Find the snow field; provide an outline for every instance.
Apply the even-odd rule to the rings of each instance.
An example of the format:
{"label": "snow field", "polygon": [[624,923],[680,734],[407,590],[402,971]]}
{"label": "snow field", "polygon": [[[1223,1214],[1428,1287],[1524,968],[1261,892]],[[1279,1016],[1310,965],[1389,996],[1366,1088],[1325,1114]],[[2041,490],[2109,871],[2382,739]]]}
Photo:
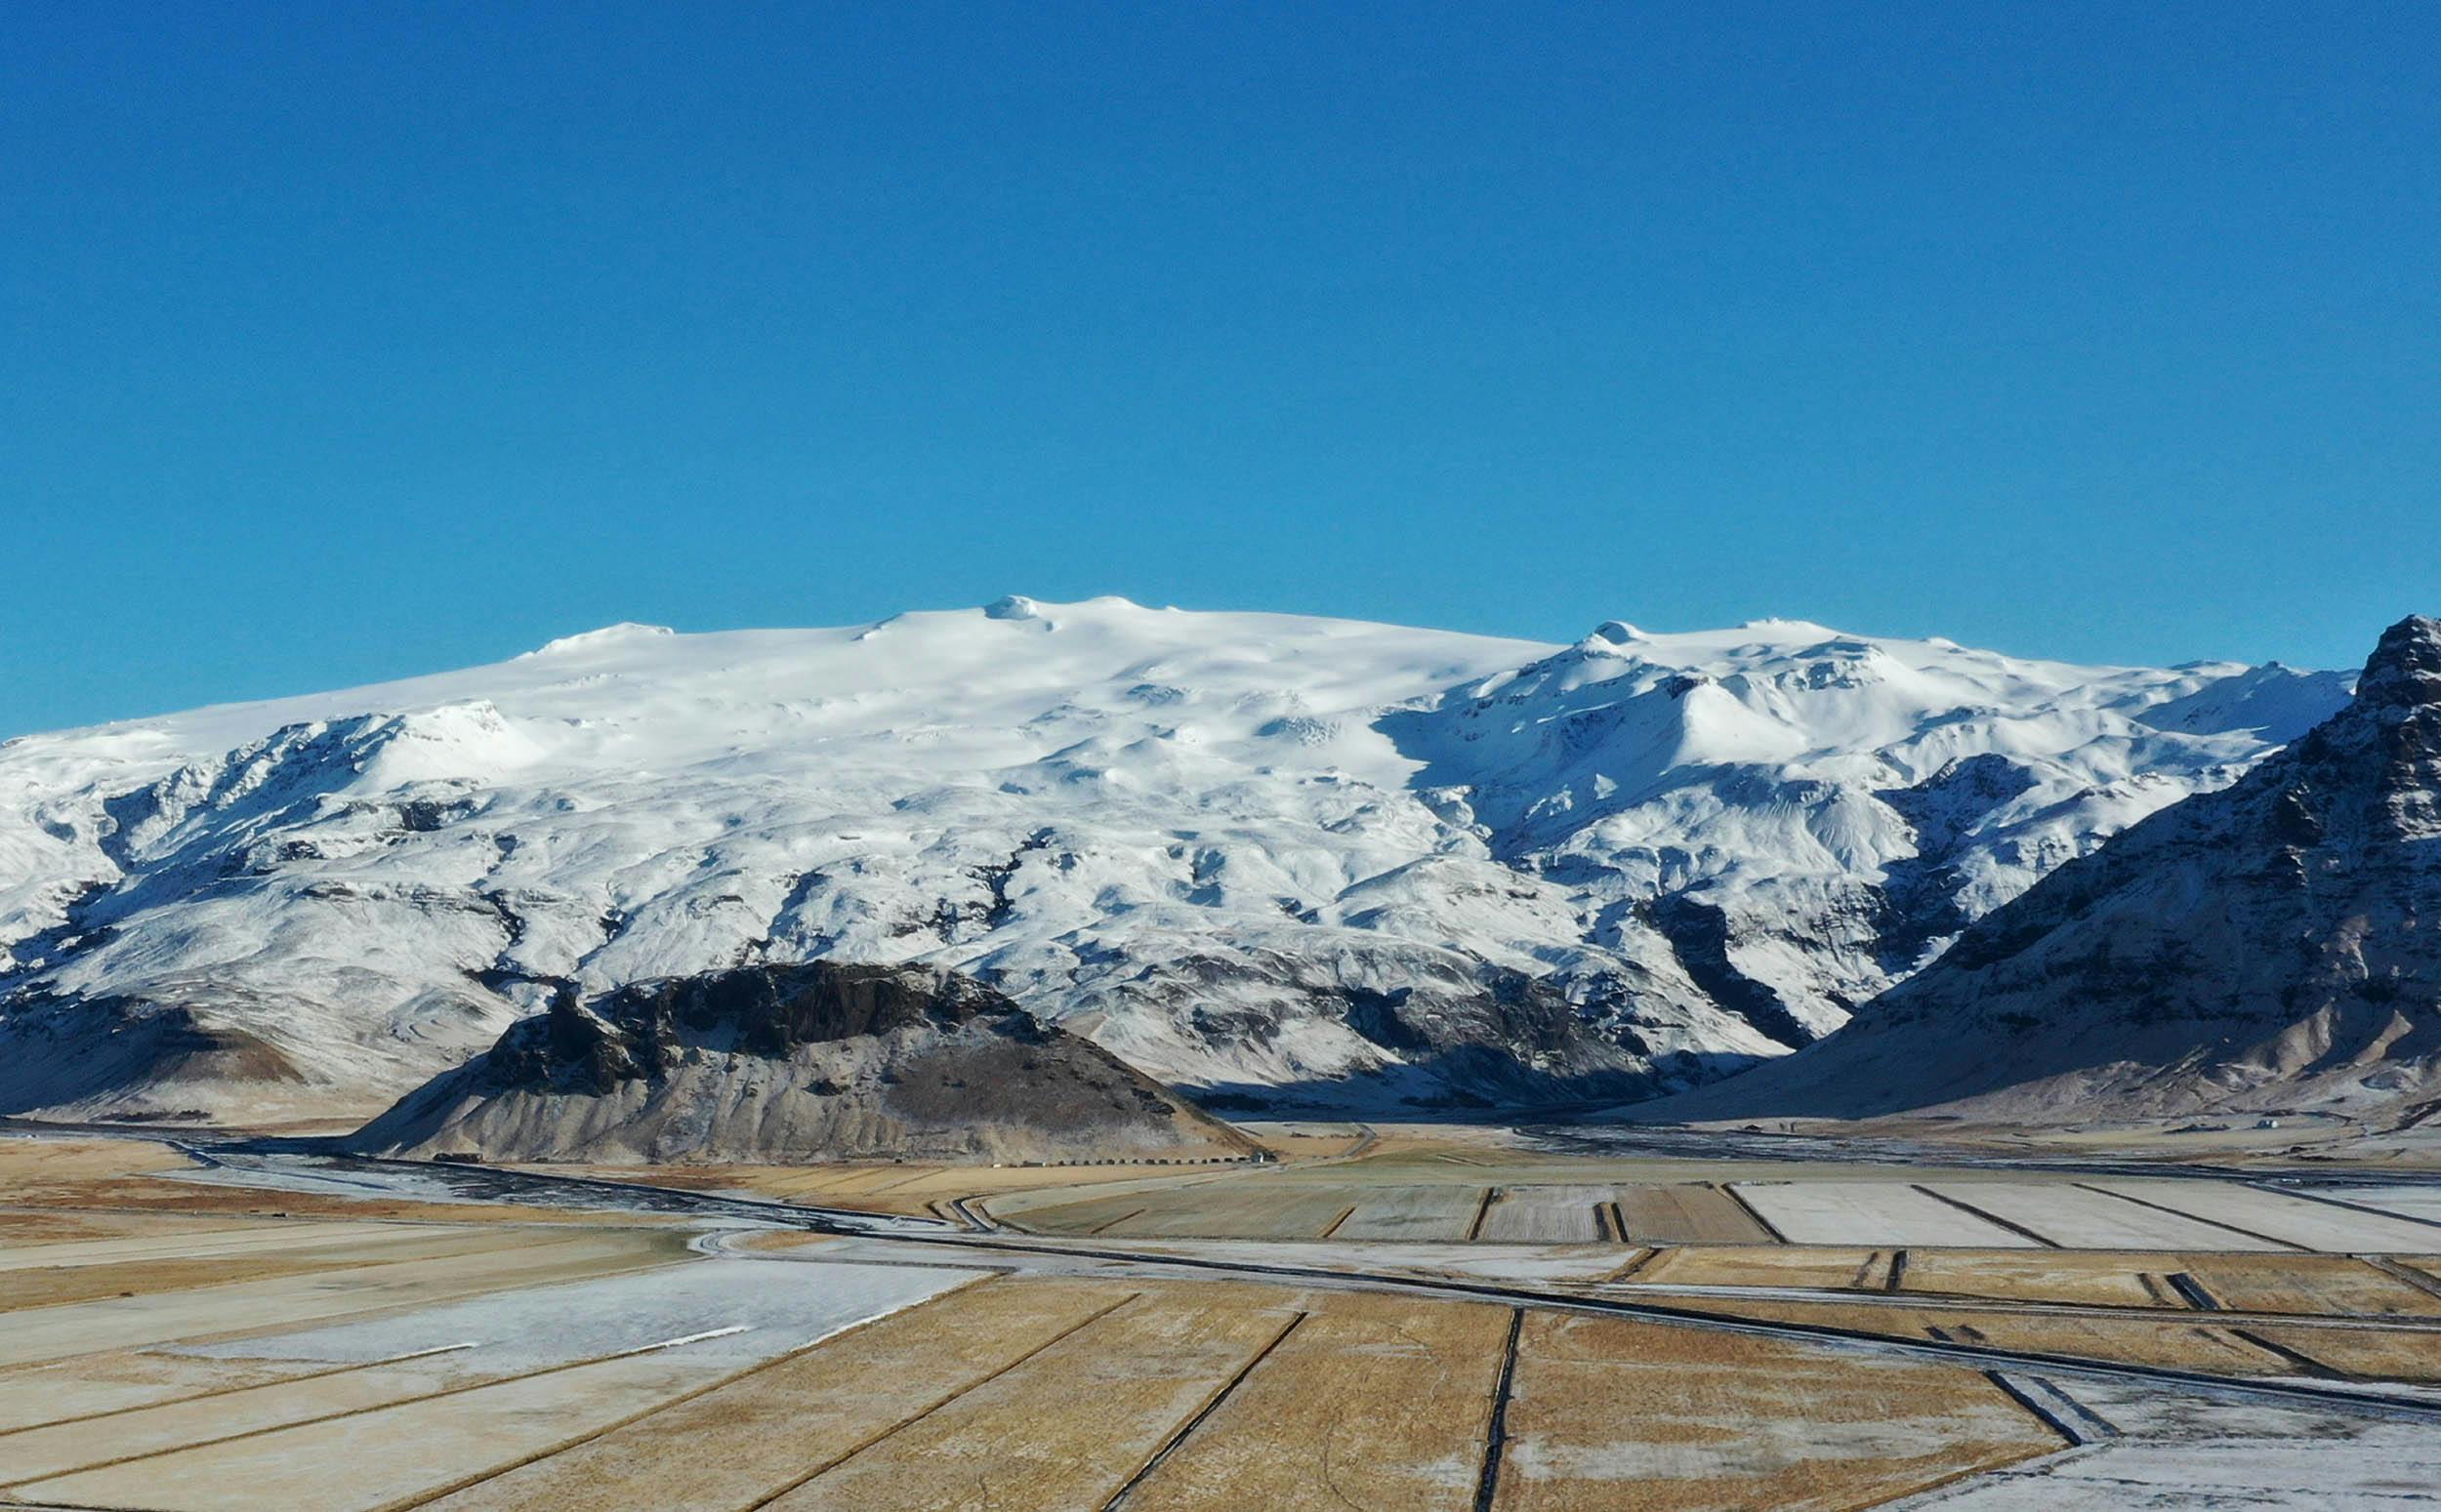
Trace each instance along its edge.
{"label": "snow field", "polygon": [[2214,1403],[2131,1385],[2057,1378],[2050,1382],[2119,1430],[2122,1435],[2076,1453],[2028,1462],[1903,1503],[1906,1512],[1937,1508],[1941,1512],[2217,1512],[2233,1507],[2271,1509],[2275,1512],[2325,1512],[2334,1508],[2416,1508],[2441,1502],[2428,1489],[2441,1484],[2441,1443],[2428,1424],[2385,1421],[2377,1417]]}
{"label": "snow field", "polygon": [[32,1364],[119,1349],[279,1328],[369,1311],[423,1305],[509,1286],[567,1280],[668,1263],[681,1253],[672,1235],[627,1232],[538,1235],[512,1247],[442,1259],[408,1260],[348,1267],[311,1279],[280,1278],[162,1291],[30,1310],[11,1318],[0,1333],[0,1366]]}
{"label": "snow field", "polygon": [[20,1494],[39,1499],[181,1512],[253,1512],[271,1506],[290,1512],[368,1512],[446,1484],[452,1467],[477,1469],[543,1453],[718,1378],[729,1368],[683,1347],[586,1364],[539,1376],[525,1376],[318,1422],[304,1423],[220,1444],[207,1444],[20,1486]]}
{"label": "snow field", "polygon": [[[2399,1186],[2395,1187],[2354,1187],[2332,1190],[2328,1195],[2345,1202],[2381,1209],[2400,1216],[2424,1220],[2432,1224],[2441,1224],[2441,1186]],[[2427,1246],[2426,1249],[2441,1249],[2441,1246]],[[2441,1234],[2441,1227],[2433,1230]]]}
{"label": "snow field", "polygon": [[1780,1183],[1735,1182],[1729,1189],[1787,1243],[1797,1245],[1854,1246],[1915,1246],[2000,1248],[2033,1247],[2036,1242],[1943,1202],[1901,1181],[1802,1181]]}
{"label": "snow field", "polygon": [[1931,1183],[1929,1190],[2041,1236],[2060,1247],[2110,1249],[2181,1249],[2279,1250],[2285,1247],[2276,1242],[2158,1207],[2105,1191],[2059,1183]]}
{"label": "snow field", "polygon": [[[2428,1253],[2441,1249],[2441,1223],[2426,1223],[2236,1184],[2100,1180],[2090,1184],[2257,1234],[2271,1240],[2325,1252]],[[2353,1203],[2356,1198],[2343,1191],[2338,1195]],[[2242,1247],[2224,1244],[2213,1247]]]}

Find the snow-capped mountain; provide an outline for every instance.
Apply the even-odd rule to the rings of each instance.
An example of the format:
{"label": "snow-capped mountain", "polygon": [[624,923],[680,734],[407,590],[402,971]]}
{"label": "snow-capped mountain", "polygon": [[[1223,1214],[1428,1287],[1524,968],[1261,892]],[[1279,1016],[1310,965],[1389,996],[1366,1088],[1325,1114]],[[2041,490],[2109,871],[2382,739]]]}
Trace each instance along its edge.
{"label": "snow-capped mountain", "polygon": [[2082,668],[1778,621],[1700,634],[1648,634],[1612,623],[1573,648],[1313,618],[1008,601],[843,629],[684,635],[630,625],[562,639],[504,664],[409,681],[19,739],[0,748],[0,1109],[364,1113],[490,1042],[564,981],[585,991],[760,960],[914,961],[970,971],[1162,1079],[1206,1093],[1329,1100],[1603,1098],[1702,1078],[1802,1043],[2054,866],[2186,793],[2217,788],[2347,699],[2345,677],[2219,663],[2166,670]]}
{"label": "snow-capped mountain", "polygon": [[1645,1111],[1653,1116],[1863,1115],[1968,1103],[1979,1113],[2039,1120],[2311,1108],[2376,1115],[2430,1113],[2441,1076],[2441,620],[2409,618],[2382,634],[2349,705],[2224,790],[2199,795],[2142,822],[1975,922],[1939,960],[1879,999],[1841,1034],[1799,1054]]}

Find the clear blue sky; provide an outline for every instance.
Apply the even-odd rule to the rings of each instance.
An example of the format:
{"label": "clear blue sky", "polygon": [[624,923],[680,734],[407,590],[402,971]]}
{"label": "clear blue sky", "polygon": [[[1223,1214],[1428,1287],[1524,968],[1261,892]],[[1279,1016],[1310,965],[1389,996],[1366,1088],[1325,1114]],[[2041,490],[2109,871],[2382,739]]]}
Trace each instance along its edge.
{"label": "clear blue sky", "polygon": [[11,4],[0,23],[1,733],[495,660],[560,633],[625,618],[693,629],[837,623],[1022,593],[1314,611],[1562,639],[1609,616],[1671,630],[1777,614],[2074,658],[2354,664],[2385,622],[2441,604],[2441,6],[2299,4],[1211,6]]}

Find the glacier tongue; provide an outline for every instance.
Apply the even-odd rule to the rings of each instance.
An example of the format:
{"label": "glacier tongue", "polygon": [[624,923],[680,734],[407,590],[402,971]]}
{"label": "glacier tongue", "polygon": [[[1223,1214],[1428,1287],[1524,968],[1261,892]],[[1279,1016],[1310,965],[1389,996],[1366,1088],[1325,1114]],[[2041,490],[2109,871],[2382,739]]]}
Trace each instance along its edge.
{"label": "glacier tongue", "polygon": [[1115,598],[1061,605],[1012,597],[988,609],[910,614],[853,629],[684,634],[633,625],[568,637],[505,664],[362,689],[24,738],[0,747],[1,1110],[364,1112],[473,1050],[564,981],[588,989],[765,960],[916,961],[970,970],[1165,1080],[1215,1095],[1345,1102],[1568,1100],[1693,1081],[1807,1041],[2051,868],[2185,793],[2223,785],[2348,691],[2344,677],[2274,668],[2089,669],[1773,621],[1704,634],[1652,634],[1613,621],[1574,648],[1303,617],[1149,610]]}

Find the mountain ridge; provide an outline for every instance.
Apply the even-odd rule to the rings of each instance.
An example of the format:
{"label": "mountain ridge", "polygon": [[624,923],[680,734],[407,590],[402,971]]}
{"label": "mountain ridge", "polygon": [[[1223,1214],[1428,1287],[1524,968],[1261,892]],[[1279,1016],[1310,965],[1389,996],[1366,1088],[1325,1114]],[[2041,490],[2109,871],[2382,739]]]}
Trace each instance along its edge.
{"label": "mountain ridge", "polygon": [[1870,1116],[1929,1110],[2037,1122],[2308,1109],[2382,1118],[2441,1088],[2441,620],[2413,616],[2385,630],[2359,677],[2354,700],[2225,789],[2199,794],[2141,822],[1976,920],[1938,961],[1882,996],[1830,1041],[1717,1085],[1637,1109],[1634,1117]]}
{"label": "mountain ridge", "polygon": [[0,1106],[97,1113],[217,1110],[209,1078],[127,1076],[58,1100],[58,1067],[174,1013],[266,1071],[243,1101],[300,1115],[389,1096],[474,1053],[557,993],[766,961],[849,960],[967,969],[1171,1084],[1221,1097],[1375,1107],[1581,1100],[1686,1084],[1816,1039],[1980,914],[2138,816],[2246,770],[2300,708],[2345,701],[2345,677],[2218,663],[2170,670],[2076,667],[1785,622],[1661,635],[1611,622],[1572,647],[1320,619],[1013,600],[833,630],[687,635],[616,625],[492,666],[354,690],[17,739],[0,751]]}

